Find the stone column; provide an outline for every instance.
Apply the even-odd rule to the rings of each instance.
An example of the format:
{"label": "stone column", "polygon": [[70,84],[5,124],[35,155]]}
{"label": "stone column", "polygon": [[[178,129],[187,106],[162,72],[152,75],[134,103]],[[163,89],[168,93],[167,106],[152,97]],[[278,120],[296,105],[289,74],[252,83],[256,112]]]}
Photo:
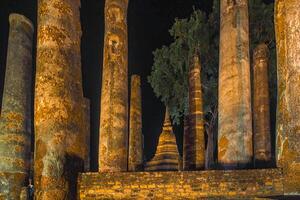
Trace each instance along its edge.
{"label": "stone column", "polygon": [[84,166],[83,146],[86,142],[81,140],[85,137],[83,134],[85,123],[84,117],[81,72],[80,41],[81,37],[80,14],[80,0],[38,0],[37,57],[35,95],[35,164],[34,168],[35,194],[36,199],[76,199],[76,182],[78,172],[83,170]]}
{"label": "stone column", "polygon": [[205,165],[205,136],[203,110],[202,94],[201,81],[201,66],[198,54],[193,57],[192,65],[189,74],[189,116],[188,118],[189,122],[188,133],[185,134],[184,139],[185,148],[186,152],[185,153],[185,157],[183,162],[185,163],[184,170],[195,170],[204,169]]}
{"label": "stone column", "polygon": [[128,121],[128,50],[127,21],[127,12],[128,0],[106,0],[105,5],[105,27],[104,50],[104,56],[102,78],[101,104],[100,125],[99,158],[99,171],[104,172],[127,171]]}
{"label": "stone column", "polygon": [[275,7],[275,24],[277,48],[277,63],[278,85],[278,89],[277,122],[276,121],[277,129],[276,152],[277,162],[277,166],[283,168],[285,181],[284,186],[285,194],[300,195],[300,152],[299,148],[300,144],[300,98],[299,94],[300,88],[300,30],[300,1],[296,0],[276,0]]}
{"label": "stone column", "polygon": [[253,118],[253,122],[254,146],[254,156],[256,165],[269,163],[271,160],[271,149],[270,126],[270,119],[269,96],[268,71],[269,55],[269,51],[267,45],[263,44],[258,45],[254,50],[253,57]]}
{"label": "stone column", "polygon": [[128,170],[131,171],[138,171],[142,170],[143,161],[142,132],[142,114],[141,93],[141,85],[140,76],[136,75],[132,75],[131,80],[131,87],[130,108],[130,113],[129,134],[129,147],[128,166]]}
{"label": "stone column", "polygon": [[32,83],[32,42],[34,29],[30,20],[23,16],[18,14],[11,14],[9,17],[9,34],[7,54],[7,59],[3,97],[0,121],[0,196],[6,199],[18,199],[22,188],[26,184],[25,181],[28,176],[30,166],[31,122],[31,99],[32,93],[31,89]]}
{"label": "stone column", "polygon": [[236,1],[234,0],[222,1],[220,7],[220,52],[219,83],[219,98],[218,107],[219,111],[218,132],[218,158],[219,164],[226,168],[232,168],[243,167],[251,163],[253,154],[252,141],[252,124],[251,101],[250,67],[249,60],[249,33],[248,0],[242,0]]}

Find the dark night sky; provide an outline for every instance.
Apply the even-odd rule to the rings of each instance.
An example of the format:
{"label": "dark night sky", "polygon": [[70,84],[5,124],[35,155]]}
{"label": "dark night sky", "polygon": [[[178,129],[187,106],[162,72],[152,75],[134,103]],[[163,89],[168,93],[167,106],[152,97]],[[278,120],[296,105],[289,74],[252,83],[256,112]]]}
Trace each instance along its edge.
{"label": "dark night sky", "polygon": [[[156,145],[163,121],[164,107],[155,96],[150,86],[147,82],[147,77],[150,73],[153,60],[152,52],[163,45],[168,45],[171,41],[168,30],[173,23],[176,17],[181,18],[187,17],[192,12],[193,7],[202,9],[209,12],[212,5],[213,0],[130,0],[128,11],[129,51],[129,75],[133,74],[137,74],[141,75],[142,81],[142,93],[143,131],[145,143],[145,153],[146,159],[150,159],[154,154]],[[84,94],[91,99],[91,135],[92,147],[91,145],[92,170],[97,170],[97,160],[99,117],[99,109],[101,81],[102,62],[103,46],[103,18],[104,0],[82,0],[81,10],[82,32],[82,60],[83,82]],[[2,94],[4,79],[8,33],[8,17],[9,13],[16,12],[24,15],[31,19],[36,27],[36,18],[37,0],[0,0],[0,94]],[[182,132],[179,127],[175,132],[180,148],[182,145]],[[35,48],[33,55],[35,60]]]}

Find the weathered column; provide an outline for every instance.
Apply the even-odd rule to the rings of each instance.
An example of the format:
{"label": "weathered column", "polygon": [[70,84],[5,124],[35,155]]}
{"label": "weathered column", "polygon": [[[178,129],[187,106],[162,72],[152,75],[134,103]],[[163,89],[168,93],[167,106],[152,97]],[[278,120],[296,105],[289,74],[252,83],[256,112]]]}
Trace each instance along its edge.
{"label": "weathered column", "polygon": [[188,132],[184,135],[185,153],[184,161],[185,165],[184,166],[184,170],[195,170],[204,169],[205,165],[205,139],[203,109],[202,95],[201,80],[201,66],[198,54],[193,57],[192,65],[189,74],[189,115],[188,119],[189,123]]}
{"label": "weathered column", "polygon": [[35,194],[36,199],[76,199],[76,179],[78,172],[83,170],[84,166],[84,151],[82,145],[85,145],[84,137],[85,123],[84,117],[81,72],[80,42],[81,36],[80,15],[79,11],[80,5],[80,0],[38,0],[38,9],[37,61],[36,74],[35,97],[35,164],[34,168]]}
{"label": "weathered column", "polygon": [[268,46],[263,43],[255,47],[253,54],[253,118],[254,150],[255,165],[265,164],[271,161],[271,149],[270,126],[270,118],[269,95],[268,73],[269,53]]}
{"label": "weathered column", "polygon": [[300,90],[300,30],[300,1],[296,0],[276,0],[275,11],[275,24],[277,48],[277,63],[278,85],[278,89],[277,122],[276,121],[277,129],[276,154],[278,167],[282,167],[283,169],[285,181],[284,188],[286,194],[300,195],[300,152],[299,148],[300,144],[300,98],[299,94]]}
{"label": "weathered column", "polygon": [[33,26],[30,20],[23,16],[18,14],[11,14],[9,17],[9,26],[10,24],[7,55],[7,59],[3,97],[0,121],[0,196],[6,199],[18,199],[20,195],[21,189],[24,185],[30,169],[30,159],[31,119],[31,97],[32,93],[31,89],[32,83],[32,52]]}
{"label": "weathered column", "polygon": [[106,0],[105,5],[105,27],[104,50],[104,57],[102,77],[101,107],[100,122],[99,161],[99,171],[103,172],[112,171],[127,171],[127,157],[128,135],[128,72],[128,49],[127,26],[127,12],[128,0]]}
{"label": "weathered column", "polygon": [[131,171],[138,171],[142,170],[143,160],[143,148],[142,143],[143,145],[142,136],[142,115],[141,94],[141,85],[140,76],[136,75],[132,75],[131,78],[131,88],[130,107],[130,111],[129,132],[129,147],[128,166],[128,170]]}
{"label": "weathered column", "polygon": [[248,0],[241,0],[237,1],[231,0],[226,1],[220,1],[220,56],[219,79],[219,98],[218,107],[219,111],[218,132],[218,158],[219,164],[226,168],[231,168],[242,167],[250,163],[251,163],[253,154],[252,141],[252,124],[251,101],[250,67],[249,60],[249,31],[248,8]]}

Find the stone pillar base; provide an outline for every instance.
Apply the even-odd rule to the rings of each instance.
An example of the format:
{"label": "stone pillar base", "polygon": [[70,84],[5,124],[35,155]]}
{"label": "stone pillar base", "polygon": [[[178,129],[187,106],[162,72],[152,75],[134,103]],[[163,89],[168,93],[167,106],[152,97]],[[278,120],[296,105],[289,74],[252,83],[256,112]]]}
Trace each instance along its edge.
{"label": "stone pillar base", "polygon": [[12,173],[14,172],[0,172],[0,200],[12,199],[19,199],[21,193],[22,187],[26,185],[25,181],[27,177],[27,175],[26,173],[18,172]]}

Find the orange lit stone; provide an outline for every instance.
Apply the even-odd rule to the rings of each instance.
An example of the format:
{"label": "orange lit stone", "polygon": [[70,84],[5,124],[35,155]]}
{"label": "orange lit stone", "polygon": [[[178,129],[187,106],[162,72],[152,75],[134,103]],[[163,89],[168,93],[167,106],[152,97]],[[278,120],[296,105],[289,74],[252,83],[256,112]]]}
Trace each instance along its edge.
{"label": "orange lit stone", "polygon": [[37,58],[35,94],[35,157],[34,173],[35,199],[76,199],[76,184],[78,172],[84,171],[84,162],[86,158],[86,128],[87,122],[85,117],[86,113],[84,109],[85,103],[83,98],[80,47],[81,36],[80,13],[80,0],[38,0],[38,7],[37,48]]}
{"label": "orange lit stone", "polygon": [[173,133],[171,122],[169,118],[169,114],[167,109],[166,108],[165,118],[162,132],[159,138],[159,140],[157,148],[155,155],[151,160],[151,161],[147,162],[145,167],[145,171],[158,171],[175,170],[179,170],[179,155],[175,136]]}
{"label": "orange lit stone", "polygon": [[220,7],[220,54],[219,81],[218,120],[218,160],[219,164],[226,168],[233,168],[244,167],[252,162],[253,151],[252,144],[252,123],[251,100],[250,68],[249,57],[249,33],[248,0],[231,1],[233,0],[225,1],[222,0]]}
{"label": "orange lit stone", "polygon": [[128,0],[105,0],[105,24],[104,51],[102,79],[101,102],[100,124],[99,133],[99,171],[103,172],[112,171],[127,171],[128,139],[128,65],[128,58],[127,13]]}
{"label": "orange lit stone", "polygon": [[81,200],[100,199],[158,199],[167,200],[171,199],[175,200],[180,199],[241,199],[270,198],[275,199],[283,194],[283,188],[282,171],[279,169],[262,169],[258,170],[211,170],[207,171],[171,172],[128,172],[106,173],[84,173],[79,176],[79,182],[78,193]]}
{"label": "orange lit stone", "polygon": [[285,180],[284,185],[285,194],[300,195],[300,126],[300,98],[299,94],[300,82],[300,30],[300,1],[296,0],[275,0],[275,24],[276,34],[277,56],[278,93],[278,97],[276,131],[277,135],[276,146],[276,152],[277,166],[283,168],[284,176]]}
{"label": "orange lit stone", "polygon": [[188,123],[188,127],[185,128],[184,141],[183,140],[184,145],[183,158],[183,170],[189,170],[204,169],[205,163],[205,136],[203,112],[202,92],[201,83],[201,66],[200,61],[198,55],[194,55],[192,65],[189,74],[189,115],[185,122]]}
{"label": "orange lit stone", "polygon": [[143,154],[142,121],[142,114],[141,93],[141,81],[139,76],[137,75],[132,75],[131,80],[131,93],[130,104],[129,137],[129,145],[128,166],[128,170],[131,171],[138,171],[142,169],[143,161]]}

